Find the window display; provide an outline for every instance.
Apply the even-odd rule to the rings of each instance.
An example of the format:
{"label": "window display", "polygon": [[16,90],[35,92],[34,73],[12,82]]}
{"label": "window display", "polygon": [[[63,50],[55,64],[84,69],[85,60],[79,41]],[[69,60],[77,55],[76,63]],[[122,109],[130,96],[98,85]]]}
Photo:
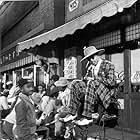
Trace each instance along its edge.
{"label": "window display", "polygon": [[[115,65],[115,69],[116,75],[117,77],[117,74],[122,73],[124,70],[124,58],[123,53],[115,53],[117,54],[112,54],[111,56],[111,60],[114,65]],[[120,91],[123,92],[124,88],[123,89],[123,84],[120,88]]]}
{"label": "window display", "polygon": [[137,50],[131,50],[131,78],[132,92],[140,92],[140,62],[139,64],[140,58],[140,49],[135,49]]}
{"label": "window display", "polygon": [[33,79],[33,66],[25,68],[23,70],[23,77],[27,77],[31,79]]}

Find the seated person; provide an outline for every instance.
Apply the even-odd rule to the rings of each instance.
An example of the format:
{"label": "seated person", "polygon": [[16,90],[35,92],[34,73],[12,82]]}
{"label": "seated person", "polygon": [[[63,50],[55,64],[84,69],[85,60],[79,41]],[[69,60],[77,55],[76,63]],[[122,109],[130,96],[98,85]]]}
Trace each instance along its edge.
{"label": "seated person", "polygon": [[59,118],[63,118],[67,116],[65,115],[68,115],[69,107],[68,109],[70,97],[70,89],[68,87],[69,83],[70,84],[66,78],[62,77],[60,77],[60,79],[56,82],[55,83],[56,87],[61,87],[61,90],[60,88],[59,94],[57,98],[58,99],[56,100],[61,102],[61,106],[62,107],[58,108],[57,112],[58,112],[55,116],[55,121],[56,119],[55,126],[55,136],[59,136],[61,133],[61,129],[63,125],[61,121],[59,121]]}
{"label": "seated person", "polygon": [[[107,60],[101,59],[100,55],[105,51],[103,49],[97,50],[94,46],[90,46],[84,49],[84,54],[85,56],[81,61],[88,59],[88,64],[89,64],[86,76],[91,78],[86,80],[88,80],[86,88],[84,104],[82,116],[83,116],[83,118],[80,123],[83,125],[85,125],[89,123],[92,118],[92,112],[91,108],[93,108],[96,99],[97,100],[99,98],[101,100],[104,107],[106,110],[109,105],[111,101],[112,96],[116,96],[117,93],[116,92],[115,88],[116,82],[116,78],[114,72],[115,68],[113,64]],[[71,105],[74,101],[75,97],[71,98],[70,104],[71,110],[70,112],[73,116],[76,112],[74,108],[78,108],[78,104],[75,104],[75,107],[71,107],[73,106]]]}

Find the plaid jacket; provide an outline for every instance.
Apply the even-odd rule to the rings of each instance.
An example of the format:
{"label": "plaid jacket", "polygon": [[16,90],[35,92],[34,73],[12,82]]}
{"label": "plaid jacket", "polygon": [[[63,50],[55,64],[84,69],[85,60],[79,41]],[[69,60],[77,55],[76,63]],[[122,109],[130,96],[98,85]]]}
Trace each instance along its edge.
{"label": "plaid jacket", "polygon": [[69,103],[70,114],[76,115],[74,114],[76,114],[81,103],[84,98],[86,91],[86,86],[85,82],[84,82],[81,80],[76,80],[72,81],[70,88],[71,89],[70,96],[70,105]]}
{"label": "plaid jacket", "polygon": [[[110,62],[106,60],[102,60],[102,62],[99,68],[98,75],[99,76],[92,76],[93,80],[88,81],[87,86],[85,97],[84,108],[83,115],[87,117],[91,117],[91,108],[94,103],[94,102],[98,97],[101,100],[105,108],[107,108],[108,107],[111,100],[111,97],[116,94],[115,90],[116,80],[114,73],[114,69],[115,69],[114,65]],[[94,75],[93,69],[89,69],[88,72],[93,75]]]}

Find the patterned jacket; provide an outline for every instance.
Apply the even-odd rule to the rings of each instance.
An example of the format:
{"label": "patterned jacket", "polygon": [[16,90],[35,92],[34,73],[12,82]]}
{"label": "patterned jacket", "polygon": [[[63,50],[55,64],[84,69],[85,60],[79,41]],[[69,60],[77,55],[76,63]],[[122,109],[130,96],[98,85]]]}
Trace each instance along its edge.
{"label": "patterned jacket", "polygon": [[91,107],[94,103],[97,98],[99,98],[102,102],[105,108],[107,108],[109,106],[111,99],[112,96],[115,96],[116,92],[115,86],[116,84],[116,78],[114,72],[115,68],[113,64],[111,62],[102,59],[100,65],[99,65],[97,74],[95,77],[94,71],[92,66],[90,66],[90,70],[89,68],[87,72],[88,77],[92,77],[92,80],[89,80],[87,84],[86,94],[85,97],[84,108],[83,115],[89,117],[91,117]]}

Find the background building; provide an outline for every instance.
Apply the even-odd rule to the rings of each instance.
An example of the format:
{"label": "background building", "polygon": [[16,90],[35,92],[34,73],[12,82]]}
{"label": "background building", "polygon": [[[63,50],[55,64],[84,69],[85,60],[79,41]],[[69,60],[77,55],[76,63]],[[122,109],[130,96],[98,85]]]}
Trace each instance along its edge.
{"label": "background building", "polygon": [[[0,8],[0,26],[1,24],[0,33],[0,55],[1,57],[0,62],[1,68],[0,70],[3,76],[5,75],[6,79],[6,81],[15,79],[15,77],[18,78],[25,76],[33,75],[34,77],[35,84],[44,81],[44,75],[40,69],[36,67],[35,63],[34,62],[36,58],[25,53],[18,53],[16,50],[17,43],[24,40],[28,39],[50,30],[58,26],[63,23],[64,23],[64,12],[63,8],[64,8],[63,0],[59,3],[52,0],[42,0],[38,1],[7,1],[3,2]],[[51,63],[58,63],[58,60],[54,60],[50,59]],[[55,56],[55,52],[53,51],[49,53],[53,55],[54,56]],[[57,16],[60,16],[59,20],[56,19]],[[54,70],[51,69],[52,74],[54,74]],[[60,8],[62,9],[59,13],[58,10]],[[56,71],[55,69],[55,73],[59,73]],[[61,4],[63,7],[61,8]]]}

